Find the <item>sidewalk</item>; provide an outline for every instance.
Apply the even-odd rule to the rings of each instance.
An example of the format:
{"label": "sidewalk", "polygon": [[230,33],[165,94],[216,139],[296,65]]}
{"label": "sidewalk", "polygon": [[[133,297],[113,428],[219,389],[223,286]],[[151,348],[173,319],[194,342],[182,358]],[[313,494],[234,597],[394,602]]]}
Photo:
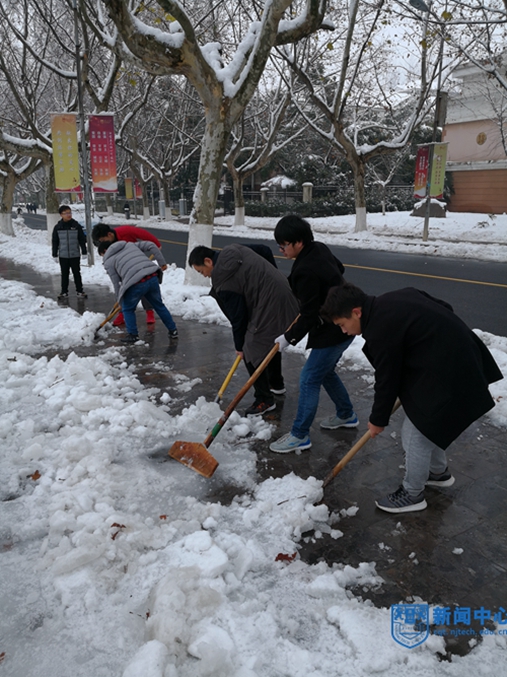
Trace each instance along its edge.
{"label": "sidewalk", "polygon": [[[427,489],[428,509],[418,514],[390,515],[375,509],[374,499],[396,489],[402,478],[403,456],[400,443],[400,431],[403,413],[397,412],[388,430],[367,444],[325,490],[325,503],[342,518],[335,526],[344,535],[336,540],[327,534],[307,533],[302,543],[301,556],[307,562],[345,563],[355,566],[362,562],[376,562],[377,573],[386,581],[378,590],[365,593],[359,587],[354,593],[369,597],[377,607],[419,598],[441,607],[466,607],[491,610],[491,617],[501,607],[507,608],[507,459],[505,453],[505,431],[496,428],[483,419],[476,423],[449,448],[448,457],[456,482],[450,489]],[[125,348],[125,359],[135,367],[139,377],[147,387],[158,387],[163,381],[160,364],[184,374],[190,379],[203,379],[187,393],[177,392],[178,401],[171,410],[175,415],[202,395],[212,401],[234,357],[230,328],[177,319],[180,338],[177,344],[169,346],[165,329],[158,319],[154,329],[146,327],[143,314],[138,312],[140,335],[150,344],[141,357],[135,346]],[[316,422],[312,431],[313,449],[299,454],[278,455],[269,451],[267,442],[255,442],[259,480],[272,476],[280,477],[292,472],[304,478],[312,476],[322,480],[365,431],[372,398],[372,390],[363,372],[342,371],[341,375],[361,421],[358,430],[326,431],[318,429],[318,421],[333,413],[329,399],[323,393]],[[287,394],[278,398],[278,409],[265,417],[274,424],[273,439],[289,430],[296,410],[299,374],[304,358],[299,355],[283,355]],[[28,283],[40,294],[54,297],[59,287],[59,276],[40,275],[31,268],[0,258],[0,276]],[[90,311],[107,313],[115,301],[104,287],[91,285],[87,287],[88,299],[80,301],[71,297],[69,304],[80,313]],[[226,504],[245,490],[240,487],[224,484],[217,472],[206,499]],[[94,345],[73,348],[78,355],[102,353],[111,345],[119,346],[120,333],[108,332]],[[226,406],[247,379],[246,369],[240,366],[224,398]],[[468,636],[447,639],[448,650],[459,653],[468,652]],[[251,401],[253,395],[248,392],[238,409],[240,414]],[[174,462],[167,458],[156,458],[160,462]],[[472,627],[480,628],[480,624],[472,619]]]}

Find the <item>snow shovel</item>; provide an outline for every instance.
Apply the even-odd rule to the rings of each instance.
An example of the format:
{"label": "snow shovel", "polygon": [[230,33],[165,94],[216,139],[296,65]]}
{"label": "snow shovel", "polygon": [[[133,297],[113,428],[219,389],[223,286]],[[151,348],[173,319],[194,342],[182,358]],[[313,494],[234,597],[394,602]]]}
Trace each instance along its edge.
{"label": "snow shovel", "polygon": [[241,361],[241,355],[237,355],[237,356],[221,387],[214,401],[216,403],[220,402],[225,391],[232,377],[238,366]]}
{"label": "snow shovel", "polygon": [[208,448],[225,424],[236,407],[253,384],[261,374],[279,350],[279,344],[275,343],[273,347],[226,409],[222,416],[213,428],[203,443],[199,443],[180,441],[176,441],[169,450],[168,455],[188,467],[207,478],[211,477],[218,466],[218,461],[209,453]]}
{"label": "snow shovel", "polygon": [[116,316],[119,311],[120,313],[121,307],[120,305],[117,301],[106,318],[99,326],[95,331],[94,338],[97,338],[97,335],[100,329],[108,322]]}
{"label": "snow shovel", "polygon": [[[323,481],[323,489],[328,485],[353,457],[366,443],[371,437],[369,429],[353,446],[341,460],[336,465]],[[391,416],[401,405],[399,398],[398,397],[391,412]]]}

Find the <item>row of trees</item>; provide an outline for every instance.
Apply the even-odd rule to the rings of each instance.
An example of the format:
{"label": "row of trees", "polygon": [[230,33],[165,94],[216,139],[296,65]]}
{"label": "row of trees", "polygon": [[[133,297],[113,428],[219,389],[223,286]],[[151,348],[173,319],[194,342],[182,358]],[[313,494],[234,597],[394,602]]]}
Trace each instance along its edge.
{"label": "row of trees", "polygon": [[9,233],[14,185],[43,171],[47,192],[48,228],[52,228],[57,210],[50,133],[50,112],[77,110],[76,49],[72,38],[74,17],[79,25],[79,51],[86,112],[115,112],[120,173],[131,170],[143,187],[155,180],[165,200],[176,176],[199,156],[197,183],[190,223],[189,246],[211,243],[215,205],[225,166],[234,182],[237,219],[243,218],[242,184],[274,158],[291,158],[288,167],[309,157],[338,172],[345,163],[353,173],[357,231],[367,228],[365,182],[368,174],[381,184],[389,181],[413,140],[428,119],[439,74],[444,83],[454,65],[466,59],[484,68],[500,87],[507,88],[507,80],[499,61],[507,11],[506,0],[497,0],[485,7],[481,2],[429,2],[415,7],[397,0],[273,0],[266,2],[259,0],[46,0],[0,0],[0,86],[5,104],[0,114],[0,229]]}

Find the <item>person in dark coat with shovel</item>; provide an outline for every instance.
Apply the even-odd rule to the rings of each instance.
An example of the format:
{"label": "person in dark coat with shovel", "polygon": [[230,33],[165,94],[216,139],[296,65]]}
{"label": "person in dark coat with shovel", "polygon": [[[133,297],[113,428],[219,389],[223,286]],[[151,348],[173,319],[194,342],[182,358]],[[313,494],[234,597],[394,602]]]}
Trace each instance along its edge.
{"label": "person in dark coat with shovel", "polygon": [[427,505],[424,495],[424,486],[447,487],[454,483],[454,478],[448,470],[445,449],[472,423],[495,406],[487,385],[504,378],[487,347],[454,312],[450,305],[414,288],[401,289],[378,296],[369,296],[351,283],[330,290],[321,312],[347,335],[362,335],[365,341],[363,351],[375,370],[374,400],[368,424],[371,437],[380,434],[388,424],[396,397],[400,399],[406,415],[402,430],[402,443],[406,456],[405,478],[398,490],[375,502],[378,508],[392,513],[399,513],[423,510]]}
{"label": "person in dark coat with shovel", "polygon": [[358,427],[358,420],[346,388],[336,372],[336,367],[343,353],[354,339],[347,337],[330,322],[324,322],[320,314],[320,309],[331,287],[343,283],[344,266],[324,243],[315,242],[310,224],[297,214],[289,214],[281,218],[275,229],[275,238],[285,258],[295,259],[288,281],[300,307],[300,315],[292,327],[276,339],[282,350],[289,345],[295,345],[308,334],[306,347],[312,349],[300,375],[298,409],[291,431],[270,444],[270,450],[277,453],[287,453],[311,448],[310,430],[318,409],[321,386],[327,393],[335,406],[335,414],[322,420],[319,427],[330,430]]}
{"label": "person in dark coat with shovel", "polygon": [[[216,299],[232,326],[234,342],[237,353],[243,355],[248,372],[251,376],[273,346],[275,337],[287,328],[298,314],[298,304],[292,293],[286,278],[274,265],[272,261],[257,253],[249,246],[233,244],[226,246],[220,253],[202,245],[194,248],[189,257],[189,265],[204,276],[211,278],[212,288],[210,294]],[[276,409],[274,394],[283,394],[285,390],[281,368],[281,355],[279,351],[254,383],[254,402],[245,412],[247,416],[261,414]]]}

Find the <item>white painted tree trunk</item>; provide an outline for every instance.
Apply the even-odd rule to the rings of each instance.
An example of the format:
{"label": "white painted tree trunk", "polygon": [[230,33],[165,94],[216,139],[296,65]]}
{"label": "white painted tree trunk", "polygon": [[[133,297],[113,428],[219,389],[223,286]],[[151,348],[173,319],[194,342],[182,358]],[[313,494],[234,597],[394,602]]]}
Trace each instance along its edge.
{"label": "white painted tree trunk", "polygon": [[0,193],[0,232],[6,235],[15,236],[12,224],[12,213],[14,202],[14,191],[16,184],[15,175],[14,171],[4,172],[1,178]]}
{"label": "white painted tree trunk", "polygon": [[46,218],[48,238],[48,242],[51,247],[52,244],[52,236],[54,228],[60,219],[60,215],[57,213],[47,213]]}
{"label": "white painted tree trunk", "polygon": [[366,207],[356,207],[356,219],[354,232],[360,232],[367,231],[367,214]]}
{"label": "white painted tree trunk", "polygon": [[[189,230],[187,256],[187,260],[190,253],[195,246],[202,245],[211,247],[213,230],[213,225],[207,224],[200,224],[194,223]],[[185,284],[203,286],[209,286],[209,280],[198,273],[192,268],[186,264],[185,280]]]}
{"label": "white painted tree trunk", "polygon": [[15,237],[15,233],[13,229],[12,222],[12,216],[11,212],[0,212],[0,233],[10,236]]}
{"label": "white painted tree trunk", "polygon": [[354,175],[354,191],[356,214],[356,220],[354,232],[362,232],[367,230],[367,216],[366,207],[365,184],[365,163],[356,156],[351,164]]}
{"label": "white painted tree trunk", "polygon": [[235,208],[234,225],[243,226],[245,223],[245,206],[241,207],[235,206]]}
{"label": "white painted tree trunk", "polygon": [[149,206],[143,206],[143,220],[148,220],[150,217],[150,213]]}

